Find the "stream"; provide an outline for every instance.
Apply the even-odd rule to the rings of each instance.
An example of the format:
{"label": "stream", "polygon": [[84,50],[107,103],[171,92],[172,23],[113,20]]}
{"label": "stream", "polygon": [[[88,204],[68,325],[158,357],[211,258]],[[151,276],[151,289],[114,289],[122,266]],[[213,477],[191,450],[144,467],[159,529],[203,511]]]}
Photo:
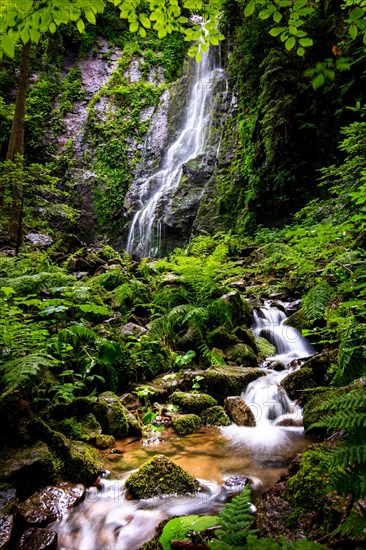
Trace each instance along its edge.
{"label": "stream", "polygon": [[[230,496],[241,491],[248,477],[254,498],[276,483],[296,453],[305,448],[312,441],[304,436],[301,420],[302,410],[298,403],[291,401],[279,383],[290,372],[299,367],[301,360],[313,355],[315,351],[296,329],[282,324],[287,316],[278,308],[265,306],[255,311],[253,331],[256,336],[265,336],[276,348],[277,354],[268,358],[262,366],[268,374],[250,383],[241,396],[251,408],[256,418],[256,427],[244,427],[233,424],[223,428],[206,427],[195,433],[184,437],[179,436],[170,429],[150,439],[128,438],[118,441],[115,452],[103,451],[102,455],[108,474],[97,486],[89,488],[84,502],[67,512],[61,521],[51,526],[59,535],[58,550],[136,550],[154,535],[156,526],[164,519],[170,516],[192,514],[217,514]],[[165,454],[203,483],[205,491],[186,497],[169,496],[139,501],[127,500],[124,486],[124,480],[147,460],[157,454]],[[282,370],[272,370],[271,365],[278,367],[280,361]]]}

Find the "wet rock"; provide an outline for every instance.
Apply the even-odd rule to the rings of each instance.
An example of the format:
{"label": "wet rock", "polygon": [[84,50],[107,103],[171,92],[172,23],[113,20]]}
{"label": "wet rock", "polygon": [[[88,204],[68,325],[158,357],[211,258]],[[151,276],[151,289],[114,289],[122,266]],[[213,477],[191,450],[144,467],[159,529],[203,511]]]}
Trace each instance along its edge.
{"label": "wet rock", "polygon": [[104,432],[109,435],[112,435],[117,438],[127,436],[129,430],[128,423],[128,418],[126,412],[117,395],[112,392],[103,392],[98,396],[98,400],[94,406],[94,413],[97,419],[100,423]]}
{"label": "wet rock", "polygon": [[44,246],[50,246],[53,242],[53,240],[51,236],[47,234],[37,233],[27,233],[24,237],[25,241],[32,245],[33,246],[37,247]]}
{"label": "wet rock", "polygon": [[256,504],[257,505],[256,520],[256,525],[261,538],[268,537],[272,537],[279,541],[280,536],[284,536],[288,540],[295,538],[293,533],[287,526],[287,521],[292,511],[291,505],[286,498],[286,490],[284,482],[277,484],[275,487],[264,493]]}
{"label": "wet rock", "polygon": [[274,361],[270,363],[268,367],[269,368],[275,371],[280,372],[284,370],[286,370],[286,365],[280,361]]}
{"label": "wet rock", "polygon": [[288,317],[283,323],[285,325],[291,326],[295,328],[301,332],[301,330],[305,329],[309,329],[311,328],[311,324],[306,316],[306,315],[303,309],[299,309],[299,310]]}
{"label": "wet rock", "polygon": [[174,430],[178,435],[184,436],[195,432],[201,427],[202,423],[201,419],[198,415],[192,414],[187,414],[185,415],[179,415],[173,417],[172,422]]}
{"label": "wet rock", "polygon": [[137,435],[141,437],[144,435],[144,429],[141,424],[141,422],[138,418],[138,413],[134,414],[126,409],[126,414],[128,421],[128,431],[129,435]]}
{"label": "wet rock", "polygon": [[147,329],[132,322],[129,322],[123,326],[121,330],[122,334],[134,336],[134,337],[138,338],[143,334],[147,333]]}
{"label": "wet rock", "polygon": [[222,296],[220,299],[225,302],[232,315],[232,320],[235,327],[239,324],[242,324],[248,327],[252,325],[253,319],[253,312],[252,308],[249,303],[244,300],[241,295],[237,290],[235,290]]}
{"label": "wet rock", "polygon": [[94,441],[92,442],[95,447],[102,450],[105,449],[110,448],[115,446],[115,440],[114,436],[101,434],[96,436]]}
{"label": "wet rock", "polygon": [[56,550],[57,548],[58,536],[56,532],[49,529],[35,528],[29,528],[24,532],[19,541],[16,545],[14,550]]}
{"label": "wet rock", "polygon": [[275,346],[262,336],[256,338],[256,342],[258,350],[260,355],[260,359],[263,360],[276,354],[276,350]]}
{"label": "wet rock", "polygon": [[76,417],[66,418],[59,423],[58,428],[61,432],[70,437],[74,439],[89,442],[95,440],[96,436],[100,435],[103,432],[101,426],[92,413],[90,413],[80,418]]}
{"label": "wet rock", "polygon": [[19,504],[18,511],[22,518],[27,524],[32,525],[44,526],[62,517],[64,511],[80,502],[84,499],[86,490],[82,484],[74,484],[66,482],[62,482],[56,486],[49,486],[38,491],[25,501]]}
{"label": "wet rock", "polygon": [[254,415],[250,408],[243,400],[240,396],[230,396],[225,399],[224,403],[224,407],[229,417],[233,422],[239,426],[243,426],[254,427],[256,423]]}
{"label": "wet rock", "polygon": [[189,494],[197,492],[200,486],[198,481],[171,460],[163,455],[157,455],[145,463],[134,473],[129,476],[125,484],[126,488],[134,498],[140,499],[151,498],[156,496],[172,494]]}
{"label": "wet rock", "polygon": [[315,388],[317,385],[313,375],[312,369],[307,367],[303,367],[286,376],[281,382],[280,384],[285,390],[291,399],[297,399],[301,397],[303,390],[311,388]]}
{"label": "wet rock", "polygon": [[133,410],[138,409],[141,405],[140,401],[137,395],[131,393],[127,393],[125,394],[124,394],[119,398],[122,405],[128,410]]}
{"label": "wet rock", "polygon": [[152,382],[153,385],[162,389],[166,392],[170,394],[176,390],[182,388],[184,385],[184,380],[182,374],[178,372],[176,373],[171,373],[165,374],[155,378]]}
{"label": "wet rock", "polygon": [[205,378],[200,382],[202,387],[220,403],[222,404],[225,398],[229,396],[236,395],[240,396],[249,383],[266,374],[262,369],[248,367],[226,366],[215,366],[204,371],[200,374]]}
{"label": "wet rock", "polygon": [[238,336],[228,332],[224,326],[220,326],[210,333],[210,340],[216,347],[221,349],[226,348],[232,345],[239,343]]}
{"label": "wet rock", "polygon": [[14,527],[15,522],[15,518],[14,514],[10,514],[4,513],[0,510],[0,549],[10,548],[10,542],[12,535]]}
{"label": "wet rock", "polygon": [[252,330],[248,328],[242,326],[238,326],[234,331],[234,335],[238,338],[240,342],[248,345],[253,350],[256,355],[259,352],[257,344],[256,339]]}
{"label": "wet rock", "polygon": [[68,460],[64,463],[64,476],[72,482],[75,483],[82,483],[87,486],[92,485],[98,477],[104,470],[102,462],[96,450],[86,443],[80,442],[72,442],[70,446],[70,451]]}
{"label": "wet rock", "polygon": [[248,344],[238,343],[224,350],[224,355],[227,361],[234,362],[239,365],[245,366],[254,367],[258,366],[257,358],[253,350]]}
{"label": "wet rock", "polygon": [[143,447],[144,446],[155,446],[160,444],[161,443],[161,439],[157,437],[150,437],[146,439],[142,442]]}
{"label": "wet rock", "polygon": [[230,419],[226,413],[224,408],[220,406],[215,406],[207,409],[201,413],[201,418],[204,425],[211,426],[229,426],[231,423]]}
{"label": "wet rock", "polygon": [[233,493],[241,492],[244,488],[244,487],[250,483],[250,479],[248,477],[240,475],[233,475],[235,476],[230,476],[225,479],[224,482],[224,486],[223,486],[226,492]]}
{"label": "wet rock", "polygon": [[312,370],[315,381],[317,386],[324,386],[328,380],[327,374],[332,362],[336,357],[332,357],[332,353],[324,352],[319,354],[314,355],[303,364],[303,368],[309,368]]}
{"label": "wet rock", "polygon": [[290,418],[283,418],[277,421],[275,421],[275,425],[277,426],[288,427],[299,427],[303,426],[303,422],[302,419],[298,418],[294,418],[288,417]]}
{"label": "wet rock", "polygon": [[189,413],[200,413],[207,408],[212,407],[217,405],[217,401],[211,396],[206,394],[196,393],[174,392],[170,399],[173,404],[179,406],[182,411]]}

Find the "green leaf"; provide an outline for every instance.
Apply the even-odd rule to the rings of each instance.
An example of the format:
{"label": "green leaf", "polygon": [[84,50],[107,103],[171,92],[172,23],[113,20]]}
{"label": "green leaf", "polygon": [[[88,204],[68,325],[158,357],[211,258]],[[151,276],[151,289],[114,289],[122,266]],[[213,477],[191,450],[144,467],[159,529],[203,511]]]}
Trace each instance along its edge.
{"label": "green leaf", "polygon": [[296,42],[295,38],[292,36],[286,40],[285,45],[286,50],[289,51],[295,46]]}
{"label": "green leaf", "polygon": [[276,37],[280,35],[284,30],[286,28],[282,27],[275,27],[277,28],[272,28],[269,33],[271,36]]}
{"label": "green leaf", "polygon": [[196,62],[200,62],[202,59],[202,53],[199,51],[198,51],[195,56]]}
{"label": "green leaf", "polygon": [[95,24],[96,22],[96,20],[94,12],[89,8],[85,8],[84,13],[85,11],[85,16],[88,22],[92,24]]}
{"label": "green leaf", "polygon": [[275,23],[279,23],[280,22],[282,18],[282,14],[279,11],[275,11],[273,15],[273,19]]}
{"label": "green leaf", "polygon": [[315,79],[313,79],[312,84],[312,85],[315,90],[322,86],[324,84],[325,80],[325,78],[323,74],[321,73],[317,75]]}
{"label": "green leaf", "polygon": [[151,27],[151,23],[149,18],[144,14],[140,14],[139,17],[141,23],[146,29],[150,29]]}
{"label": "green leaf", "polygon": [[158,35],[159,39],[161,39],[167,36],[167,31],[163,28],[158,31]]}
{"label": "green leaf", "polygon": [[189,531],[203,531],[218,524],[219,522],[217,516],[203,516],[194,515],[190,516],[186,516],[175,518],[169,521],[165,526],[159,541],[165,550],[171,550],[170,541],[174,539],[183,540],[188,532]]}
{"label": "green leaf", "polygon": [[304,56],[305,52],[305,49],[302,47],[298,47],[297,51],[297,55],[301,57]]}
{"label": "green leaf", "polygon": [[77,22],[77,27],[80,33],[83,33],[85,30],[85,25],[83,20],[81,19],[80,18]]}
{"label": "green leaf", "polygon": [[3,34],[1,42],[2,48],[4,52],[8,57],[13,58],[14,58],[15,48],[15,41],[7,34]]}
{"label": "green leaf", "polygon": [[300,38],[299,42],[301,46],[305,48],[313,45],[313,40],[311,38],[307,37],[303,38]]}
{"label": "green leaf", "polygon": [[265,20],[269,18],[271,16],[275,9],[274,7],[270,7],[272,8],[268,8],[259,12],[259,18],[263,20]]}
{"label": "green leaf", "polygon": [[129,31],[132,33],[133,33],[137,32],[139,28],[139,24],[138,21],[133,21],[135,22],[130,23],[129,27]]}
{"label": "green leaf", "polygon": [[360,19],[365,16],[365,11],[363,8],[359,7],[358,7],[354,9],[353,9],[349,17],[351,21],[356,21],[354,20]]}
{"label": "green leaf", "polygon": [[351,24],[349,28],[349,33],[352,39],[355,39],[357,37],[358,33],[358,29],[356,25],[355,24]]}
{"label": "green leaf", "polygon": [[140,36],[143,38],[145,38],[147,33],[146,34],[146,30],[142,27],[139,27],[139,31],[138,31]]}
{"label": "green leaf", "polygon": [[110,310],[104,306],[100,306],[96,304],[92,303],[89,303],[85,304],[81,304],[77,306],[81,311],[88,313],[94,313],[94,314],[107,316],[110,315]]}
{"label": "green leaf", "polygon": [[254,2],[250,2],[245,8],[244,13],[245,17],[247,17],[251,16],[254,12],[255,8],[255,4]]}
{"label": "green leaf", "polygon": [[27,27],[24,27],[20,32],[20,36],[23,43],[24,44],[26,44],[29,40],[30,36],[29,35],[29,31]]}
{"label": "green leaf", "polygon": [[295,4],[294,2],[293,10],[296,11],[302,8],[307,4],[308,0],[296,0]]}
{"label": "green leaf", "polygon": [[298,32],[298,31],[297,27],[293,26],[289,26],[289,30],[290,34],[294,35],[296,36]]}
{"label": "green leaf", "polygon": [[35,28],[31,27],[29,30],[30,34],[30,37],[33,43],[36,44],[38,43],[41,35],[40,35],[39,31]]}

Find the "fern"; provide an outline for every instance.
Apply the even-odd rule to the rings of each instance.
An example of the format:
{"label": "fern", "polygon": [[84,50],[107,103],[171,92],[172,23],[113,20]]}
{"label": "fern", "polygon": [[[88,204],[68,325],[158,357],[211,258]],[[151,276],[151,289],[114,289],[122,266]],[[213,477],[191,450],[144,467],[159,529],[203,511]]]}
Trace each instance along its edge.
{"label": "fern", "polygon": [[62,342],[70,343],[75,348],[82,342],[93,342],[98,338],[97,334],[93,330],[81,325],[73,325],[69,327],[62,330],[58,333],[58,339]]}
{"label": "fern", "polygon": [[248,486],[246,486],[240,495],[233,498],[231,502],[227,503],[219,515],[219,521],[221,528],[215,531],[215,535],[220,539],[212,542],[210,546],[211,550],[235,550],[244,546],[247,541],[248,535],[255,532],[249,528],[254,524],[254,517],[251,512],[250,493]]}
{"label": "fern", "polygon": [[307,294],[304,299],[302,306],[306,316],[310,321],[315,321],[323,318],[324,314],[333,294],[332,288],[326,283],[321,283],[312,288]]}
{"label": "fern", "polygon": [[50,368],[58,362],[54,358],[43,351],[38,351],[25,356],[16,358],[8,361],[0,368],[2,374],[1,381],[5,388],[0,399],[6,396],[16,389],[23,387],[31,379],[39,375],[41,368]]}

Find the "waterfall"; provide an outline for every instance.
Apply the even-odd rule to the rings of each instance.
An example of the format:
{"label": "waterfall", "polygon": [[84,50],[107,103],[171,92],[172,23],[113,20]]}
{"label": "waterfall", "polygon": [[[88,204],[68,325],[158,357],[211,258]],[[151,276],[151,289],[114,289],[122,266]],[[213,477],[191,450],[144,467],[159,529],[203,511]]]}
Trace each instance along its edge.
{"label": "waterfall", "polygon": [[[250,407],[256,419],[256,428],[240,427],[233,425],[221,430],[231,439],[233,445],[243,445],[256,455],[261,454],[264,461],[268,455],[272,457],[274,452],[288,445],[291,437],[303,432],[302,425],[302,410],[298,403],[291,400],[280,383],[290,372],[299,367],[300,360],[313,355],[315,351],[306,339],[293,327],[283,324],[287,317],[284,312],[277,308],[266,305],[254,311],[254,324],[252,329],[256,337],[264,337],[276,347],[276,354],[266,360],[266,375],[248,384],[241,397]],[[271,369],[271,365],[278,362],[282,363],[283,370],[278,371]]]}
{"label": "waterfall", "polygon": [[146,256],[156,257],[160,254],[164,237],[164,217],[169,209],[169,205],[175,190],[178,186],[183,172],[183,165],[192,159],[205,152],[209,137],[211,117],[210,112],[210,102],[214,81],[218,78],[223,78],[224,71],[216,66],[215,57],[211,47],[199,63],[191,62],[190,68],[193,72],[191,90],[185,116],[176,139],[165,152],[159,170],[146,179],[140,186],[138,208],[132,220],[129,231],[126,248],[127,252],[136,254],[141,257]]}

